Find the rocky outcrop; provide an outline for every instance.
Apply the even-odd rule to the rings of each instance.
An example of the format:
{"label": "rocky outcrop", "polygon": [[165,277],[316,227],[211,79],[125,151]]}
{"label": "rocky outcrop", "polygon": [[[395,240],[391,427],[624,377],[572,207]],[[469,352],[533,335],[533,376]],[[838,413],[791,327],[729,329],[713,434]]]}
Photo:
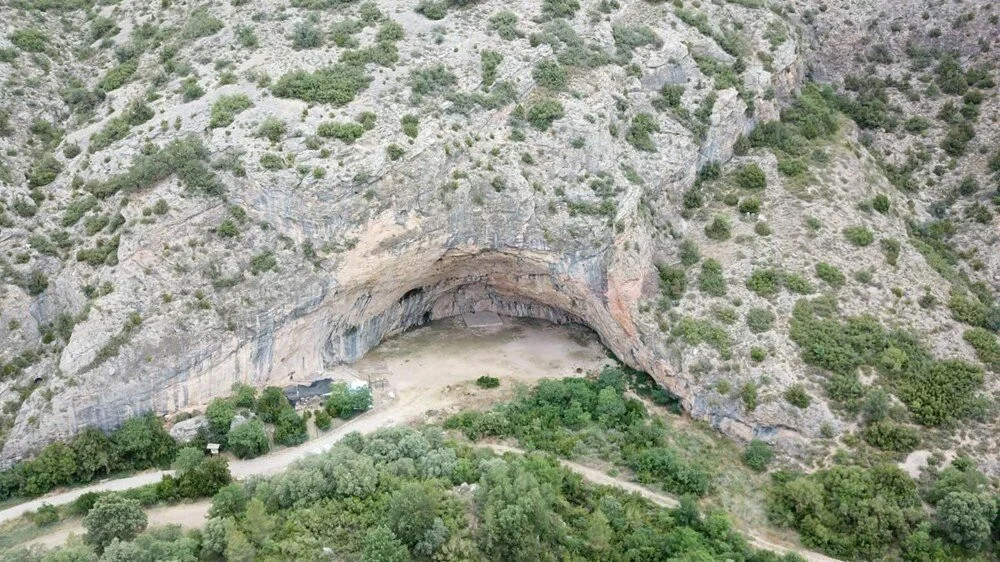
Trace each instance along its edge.
{"label": "rocky outcrop", "polygon": [[[242,151],[243,173],[216,171],[226,186],[226,200],[193,195],[172,178],[146,190],[106,201],[124,216],[115,265],[97,268],[72,260],[44,265],[50,285],[42,296],[29,301],[19,289],[9,286],[1,302],[24,310],[17,337],[29,340],[61,313],[81,316],[64,347],[24,371],[21,381],[41,375],[50,393],[33,392],[19,409],[1,454],[7,462],[85,426],[111,427],[140,412],[169,413],[226,394],[235,381],[263,385],[312,376],[332,364],[354,361],[387,337],[433,319],[477,310],[587,324],[622,361],[646,372],[679,397],[691,413],[740,438],[790,439],[819,425],[790,423],[779,410],[755,413],[702,398],[703,384],[690,374],[660,329],[643,311],[659,294],[655,263],[676,256],[676,240],[685,230],[681,199],[703,164],[730,159],[735,142],[759,121],[773,119],[803,77],[794,34],[772,49],[763,38],[766,20],[782,21],[770,12],[737,6],[705,6],[721,22],[742,22],[745,42],[770,52],[766,66],[757,58],[743,59],[739,86],[716,89],[703,67],[706,56],[728,66],[737,62],[709,36],[680,20],[668,5],[628,4],[608,20],[589,21],[581,12],[572,22],[591,48],[616,53],[613,27],[649,25],[659,41],[633,49],[630,62],[569,69],[569,94],[540,90],[531,77],[534,62],[555,54],[552,46],[523,39],[505,43],[488,34],[488,14],[508,6],[485,1],[452,17],[460,24],[438,42],[428,21],[408,13],[397,18],[406,35],[396,67],[378,70],[373,84],[342,109],[275,97],[248,80],[220,87],[189,103],[171,95],[151,103],[164,126],[148,127],[140,135],[159,146],[186,135],[199,135],[217,162]],[[481,85],[479,45],[487,40],[504,58],[497,75],[514,86],[518,100],[500,107],[455,114],[452,100],[431,96],[415,105],[406,97],[413,72],[440,62],[456,72],[455,92],[474,91]],[[238,75],[318,68],[330,62],[326,55],[276,45],[281,21],[261,23],[262,48],[234,62]],[[72,172],[99,181],[122,171],[143,148],[138,134],[91,155],[86,168],[76,159],[50,188],[55,205],[70,202]],[[321,121],[347,121],[366,109],[378,113],[377,125],[351,145],[332,140],[318,150],[313,135]],[[565,114],[544,132],[522,123],[518,107],[544,97],[559,97]],[[254,103],[228,128],[207,128],[213,102],[241,92]],[[660,130],[652,132],[652,151],[628,140],[636,115],[655,114]],[[664,83],[685,85],[681,111],[659,111],[652,105]],[[291,129],[276,147],[257,135],[257,126],[267,117],[282,119]],[[401,115],[419,113],[421,130],[411,143],[398,132]],[[297,169],[268,170],[260,164],[262,155],[280,153],[296,162]],[[191,55],[233,40],[229,28],[188,48]],[[127,84],[109,103],[120,109],[142,86]],[[226,239],[215,232],[226,219],[239,224],[239,237]],[[15,230],[0,242],[4,249],[25,243],[28,231]],[[66,140],[87,145],[95,125],[68,133]],[[399,161],[386,157],[385,146],[393,141],[406,147]],[[520,24],[529,32],[542,32],[546,26],[524,14]],[[160,217],[144,211],[162,199],[170,210]],[[708,107],[701,131],[691,115]],[[227,4],[217,15],[242,20]],[[515,129],[526,141],[509,140]]]}

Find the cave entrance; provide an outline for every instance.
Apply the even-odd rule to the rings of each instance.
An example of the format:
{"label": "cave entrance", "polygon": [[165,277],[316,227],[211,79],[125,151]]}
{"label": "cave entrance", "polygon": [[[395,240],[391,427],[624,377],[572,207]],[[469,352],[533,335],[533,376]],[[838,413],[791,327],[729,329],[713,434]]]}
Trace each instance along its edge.
{"label": "cave entrance", "polygon": [[578,323],[557,324],[542,319],[499,315],[500,324],[470,329],[461,315],[437,319],[386,339],[354,363],[331,367],[331,374],[336,378],[386,381],[387,389],[405,399],[397,406],[402,416],[418,415],[436,407],[474,405],[478,393],[464,393],[465,385],[484,375],[501,378],[503,389],[511,390],[515,382],[531,384],[541,379],[580,376],[613,363],[595,332]]}

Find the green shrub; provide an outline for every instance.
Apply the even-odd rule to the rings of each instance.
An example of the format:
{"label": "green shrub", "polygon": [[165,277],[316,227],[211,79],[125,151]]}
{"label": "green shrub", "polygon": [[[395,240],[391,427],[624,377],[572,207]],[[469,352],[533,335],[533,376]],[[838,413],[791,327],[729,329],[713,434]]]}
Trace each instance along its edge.
{"label": "green shrub", "polygon": [[517,28],[518,16],[513,12],[505,10],[495,13],[490,17],[489,22],[492,29],[497,32],[501,39],[509,41],[519,38],[522,34]]}
{"label": "green shrub", "polygon": [[748,310],[745,317],[746,323],[750,331],[757,334],[767,332],[772,328],[775,318],[774,313],[768,309],[758,308],[753,308]]}
{"label": "green shrub", "polygon": [[123,111],[121,115],[112,119],[98,132],[91,136],[89,151],[94,152],[105,148],[126,137],[131,128],[148,122],[155,114],[151,108],[140,100],[133,100]]}
{"label": "green shrub", "polygon": [[330,429],[332,425],[332,418],[328,412],[324,409],[315,410],[313,418],[315,425],[319,430],[326,431]]}
{"label": "green shrub", "polygon": [[545,131],[557,120],[564,116],[564,109],[562,103],[554,99],[543,98],[535,101],[527,108],[526,117],[529,123],[535,128],[540,131]]}
{"label": "green shrub", "polygon": [[783,284],[783,275],[781,271],[771,268],[766,269],[757,269],[753,271],[746,281],[746,287],[757,295],[765,298],[769,298],[778,294]]}
{"label": "green shrub", "polygon": [[685,86],[681,84],[665,84],[660,88],[659,96],[651,101],[653,107],[659,111],[665,111],[669,109],[677,109],[681,108],[682,98],[685,91]]}
{"label": "green shrub", "polygon": [[791,292],[802,295],[812,294],[815,290],[811,283],[804,276],[793,273],[787,273],[783,275],[783,285]]}
{"label": "green shrub", "polygon": [[305,442],[308,436],[305,420],[292,408],[288,408],[281,411],[275,424],[275,429],[273,437],[275,443],[285,446],[294,446]]}
{"label": "green shrub", "polygon": [[256,133],[258,137],[267,138],[270,142],[275,143],[279,141],[285,134],[287,127],[284,121],[278,117],[269,116],[260,125]]}
{"label": "green shrub", "polygon": [[233,123],[236,115],[252,107],[254,103],[244,94],[221,95],[211,107],[211,118],[209,124],[210,128],[226,127]]}
{"label": "green shrub", "polygon": [[743,463],[748,467],[757,472],[761,472],[765,471],[774,458],[774,452],[771,445],[761,440],[754,439],[749,442],[744,452],[743,459]]}
{"label": "green shrub", "polygon": [[716,215],[711,223],[704,228],[704,232],[709,239],[717,241],[724,241],[729,239],[730,235],[730,223],[728,217],[721,215]]}
{"label": "green shrub", "polygon": [[46,153],[39,157],[33,164],[27,175],[28,186],[33,188],[45,186],[51,184],[61,172],[63,167],[60,161],[55,158],[52,154]]}
{"label": "green shrub", "polygon": [[405,150],[401,147],[393,143],[386,147],[386,153],[388,157],[391,161],[395,161],[400,159],[405,153]]}
{"label": "green shrub", "polygon": [[724,327],[718,325],[708,320],[695,319],[688,317],[682,317],[672,330],[672,335],[679,338],[687,344],[693,346],[707,344],[715,348],[724,359],[729,357],[732,343],[729,336]]}
{"label": "green shrub", "polygon": [[138,62],[134,59],[130,59],[120,64],[108,71],[98,84],[98,88],[105,92],[109,92],[121,87],[133,77],[138,68]]}
{"label": "green shrub", "polygon": [[739,393],[739,395],[743,403],[747,410],[751,411],[755,410],[758,404],[758,392],[756,383],[749,381],[741,386]]}
{"label": "green shrub", "polygon": [[548,19],[565,18],[572,18],[575,13],[580,7],[578,0],[542,0],[542,15]]}
{"label": "green shrub", "polygon": [[865,247],[871,244],[874,240],[874,235],[870,230],[863,226],[850,226],[843,229],[843,234],[846,240],[855,246],[861,247]]}
{"label": "green shrub", "polygon": [[899,241],[894,239],[881,239],[881,245],[886,258],[887,264],[895,266],[897,263],[901,247]]}
{"label": "green shrub", "polygon": [[275,171],[287,168],[288,165],[284,158],[277,154],[268,152],[261,155],[259,162],[264,169],[271,171]]}
{"label": "green shrub", "polygon": [[544,59],[537,62],[533,70],[532,76],[538,85],[553,91],[560,91],[565,89],[567,81],[567,73],[563,66],[555,60],[549,59]]}
{"label": "green shrub", "polygon": [[276,423],[281,412],[292,407],[280,388],[270,386],[265,388],[261,395],[256,401],[254,407],[254,412],[263,423]]}
{"label": "green shrub", "polygon": [[635,148],[642,151],[655,152],[656,148],[650,133],[656,133],[660,131],[660,127],[653,116],[647,113],[638,113],[633,119],[629,129],[626,135],[626,140]]}
{"label": "green shrub", "polygon": [[457,81],[456,75],[449,70],[442,64],[438,64],[432,66],[416,70],[411,73],[411,89],[414,100],[419,101],[424,95],[433,95],[441,93],[451,88]]}
{"label": "green shrub", "polygon": [[294,50],[310,49],[319,47],[322,43],[322,36],[320,32],[313,23],[307,20],[298,22],[294,27],[291,37],[292,46]]}
{"label": "green shrub", "polygon": [[209,195],[221,195],[223,186],[205,164],[209,155],[208,151],[197,137],[191,136],[176,140],[159,149],[153,145],[146,145],[141,154],[136,157],[127,171],[99,184],[88,184],[88,189],[99,198],[106,198],[120,191],[130,193],[148,188],[174,174],[179,177],[188,190]]}
{"label": "green shrub", "polygon": [[735,175],[735,179],[737,186],[744,189],[757,190],[766,188],[766,177],[762,169],[755,163],[750,163],[742,166],[738,169]]}
{"label": "green shrub", "polygon": [[872,203],[872,207],[878,212],[883,214],[887,214],[890,208],[890,200],[886,195],[882,194],[878,194],[873,198]]}
{"label": "green shrub", "polygon": [[681,266],[669,266],[657,264],[657,268],[659,272],[660,284],[661,291],[669,298],[675,302],[683,298],[686,288],[686,270]]}
{"label": "green shrub", "polygon": [[402,129],[405,135],[411,138],[416,138],[418,135],[419,119],[416,115],[408,114],[401,117],[401,123]]}
{"label": "green shrub", "polygon": [[702,293],[711,296],[720,297],[726,295],[726,283],[721,265],[717,260],[709,258],[705,260],[702,265],[699,277],[699,288]]}
{"label": "green shrub", "polygon": [[353,100],[357,94],[367,88],[371,80],[360,67],[343,64],[337,64],[313,72],[295,71],[284,74],[272,87],[272,92],[276,97],[301,99],[308,102],[327,103],[337,106],[344,105]]}
{"label": "green shrub", "polygon": [[366,130],[363,124],[350,122],[344,123],[340,122],[324,121],[319,124],[316,131],[317,136],[335,138],[348,144],[352,143],[361,137]]}
{"label": "green shrub", "polygon": [[220,20],[211,15],[206,7],[200,7],[191,12],[186,23],[182,29],[181,34],[184,38],[191,39],[195,39],[208,36],[213,35],[225,27],[224,23]]}
{"label": "green shrub", "polygon": [[251,274],[256,275],[273,270],[277,267],[277,262],[272,251],[266,251],[253,256],[250,261],[250,270]]}
{"label": "green shrub", "polygon": [[783,395],[786,401],[796,407],[802,409],[808,408],[811,402],[811,398],[802,384],[793,384],[787,388]]}
{"label": "green shrub", "polygon": [[760,200],[756,197],[749,197],[739,202],[738,211],[743,214],[755,215],[760,211]]}
{"label": "green shrub", "polygon": [[331,416],[343,419],[348,419],[370,408],[372,404],[372,395],[369,386],[353,389],[344,383],[336,383],[331,386],[331,390],[325,405],[325,409]]}
{"label": "green shrub", "polygon": [[898,424],[888,421],[880,421],[868,425],[862,432],[862,438],[869,444],[882,450],[904,453],[912,452],[920,444],[920,432],[915,428]]}
{"label": "green shrub", "polygon": [[500,383],[500,379],[490,376],[484,375],[477,378],[476,383],[480,388],[489,389],[495,388],[499,387]]}
{"label": "green shrub", "polygon": [[785,176],[794,177],[803,175],[808,169],[805,163],[798,159],[789,159],[779,159],[777,166],[778,171],[785,175]]}
{"label": "green shrub", "polygon": [[916,420],[923,425],[939,425],[948,420],[966,417],[976,412],[980,404],[977,392],[983,381],[982,370],[958,360],[935,360],[910,334],[900,331],[888,331],[869,316],[850,317],[842,321],[835,316],[835,301],[826,296],[809,301],[801,299],[794,308],[788,337],[799,345],[806,363],[824,368],[833,372],[828,389],[837,401],[857,401],[863,392],[857,380],[857,368],[862,365],[875,366],[882,378],[908,407]]}
{"label": "green shrub", "polygon": [[258,38],[252,26],[248,25],[240,25],[235,30],[234,34],[237,41],[241,46],[248,49],[252,49],[257,47],[259,43]]}
{"label": "green shrub", "polygon": [[482,80],[483,89],[488,89],[495,81],[498,68],[504,57],[498,52],[484,49],[480,53]]}
{"label": "green shrub", "polygon": [[840,288],[846,283],[846,276],[837,268],[825,262],[816,263],[815,270],[817,277],[824,281],[834,288]]}
{"label": "green shrub", "polygon": [[978,359],[992,370],[1000,372],[1000,343],[998,343],[996,336],[986,329],[979,327],[975,327],[964,332],[963,339],[967,342],[975,349]]}
{"label": "green shrub", "polygon": [[750,357],[754,362],[759,363],[763,361],[766,357],[767,353],[765,349],[758,347],[751,347],[750,352]]}
{"label": "green shrub", "polygon": [[49,41],[49,37],[43,32],[37,29],[29,28],[16,30],[11,33],[8,37],[15,47],[23,51],[28,52],[39,53],[44,52]]}

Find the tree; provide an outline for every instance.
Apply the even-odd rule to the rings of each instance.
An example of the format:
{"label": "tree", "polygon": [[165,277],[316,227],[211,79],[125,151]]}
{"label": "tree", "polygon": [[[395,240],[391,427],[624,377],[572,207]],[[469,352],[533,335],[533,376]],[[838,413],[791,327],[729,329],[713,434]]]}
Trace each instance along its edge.
{"label": "tree", "polygon": [[368,532],[365,538],[362,558],[364,562],[404,562],[409,560],[409,553],[405,545],[385,526],[380,526]]}
{"label": "tree", "polygon": [[77,467],[76,479],[85,482],[92,480],[98,474],[109,474],[113,465],[113,456],[110,439],[101,431],[90,426],[80,431],[75,437],[70,445],[76,455]]}
{"label": "tree", "polygon": [[303,443],[308,437],[305,420],[294,410],[290,408],[280,412],[277,420],[274,433],[274,439],[275,443],[287,446],[293,446]]}
{"label": "tree", "polygon": [[259,498],[254,498],[249,501],[246,509],[243,524],[244,530],[249,534],[249,538],[253,544],[260,546],[264,545],[268,541],[275,530],[276,527],[275,518],[268,514],[264,504]]}
{"label": "tree", "polygon": [[317,428],[323,431],[329,430],[332,424],[332,417],[324,409],[320,409],[315,411],[314,422]]}
{"label": "tree", "polygon": [[195,467],[201,463],[205,456],[200,448],[192,447],[185,447],[179,450],[170,468],[179,473],[185,472]]}
{"label": "tree", "polygon": [[965,491],[952,491],[937,504],[936,520],[939,527],[949,540],[971,551],[979,551],[988,545],[990,540],[991,526],[997,515],[997,506],[994,498],[984,493],[977,494]]}
{"label": "tree", "polygon": [[218,491],[213,498],[212,505],[208,516],[212,518],[227,517],[236,517],[242,513],[246,508],[248,499],[246,492],[241,484],[231,483]]}
{"label": "tree", "polygon": [[255,548],[241,531],[234,525],[227,530],[226,538],[225,559],[231,562],[252,562],[256,554]]}
{"label": "tree", "polygon": [[116,493],[110,493],[99,498],[90,511],[84,518],[83,525],[87,530],[86,541],[94,546],[100,552],[116,538],[127,541],[133,539],[147,527],[147,518],[137,500],[127,499]]}
{"label": "tree", "polygon": [[215,398],[207,407],[205,413],[212,439],[219,443],[225,444],[227,435],[235,415],[235,408],[231,400],[223,398]]}
{"label": "tree", "polygon": [[205,457],[200,463],[181,473],[178,478],[178,489],[181,496],[188,498],[210,497],[232,481],[228,466],[228,461],[223,457]]}
{"label": "tree", "polygon": [[254,411],[264,423],[273,423],[277,422],[279,414],[286,409],[291,409],[291,405],[280,388],[271,386],[266,388],[258,399]]}
{"label": "tree", "polygon": [[39,495],[48,491],[54,487],[66,485],[72,482],[77,470],[75,454],[71,448],[62,443],[54,443],[45,447],[39,455],[25,465],[26,477],[23,487],[23,493],[30,496]]}
{"label": "tree", "polygon": [[392,496],[389,503],[386,519],[389,528],[397,538],[409,547],[412,548],[422,541],[435,522],[439,499],[439,495],[433,487],[419,483],[410,483],[405,485]]}
{"label": "tree", "polygon": [[269,448],[268,439],[263,424],[258,420],[253,420],[237,426],[230,432],[227,439],[228,448],[238,457],[242,459],[255,457],[268,452]]}
{"label": "tree", "polygon": [[331,391],[326,403],[325,407],[327,411],[331,416],[338,417],[342,419],[349,419],[358,413],[366,410],[371,407],[372,402],[371,391],[367,386],[361,388],[353,389],[344,383],[331,384]]}
{"label": "tree", "polygon": [[252,409],[255,407],[256,397],[256,390],[254,387],[240,383],[236,383],[232,386],[233,394],[232,400],[235,407]]}
{"label": "tree", "polygon": [[118,466],[138,470],[158,466],[167,466],[174,458],[176,451],[176,443],[163,427],[161,420],[150,413],[128,419],[111,437],[112,446]]}

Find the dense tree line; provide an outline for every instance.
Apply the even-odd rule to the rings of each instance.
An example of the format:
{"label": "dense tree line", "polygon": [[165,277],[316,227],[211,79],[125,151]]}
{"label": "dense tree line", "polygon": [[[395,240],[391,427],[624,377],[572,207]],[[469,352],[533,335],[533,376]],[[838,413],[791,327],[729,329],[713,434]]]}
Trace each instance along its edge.
{"label": "dense tree line", "polygon": [[[792,554],[784,557],[751,548],[720,511],[701,513],[691,500],[674,510],[661,509],[638,497],[613,488],[590,486],[545,453],[497,456],[489,451],[447,442],[439,428],[391,428],[366,436],[351,434],[328,453],[304,459],[279,476],[222,487],[214,498],[209,520],[203,529],[185,534],[175,528],[149,531],[129,537],[141,523],[134,510],[115,499],[116,511],[107,515],[114,533],[101,532],[102,561],[171,559],[176,560],[358,560],[388,562],[411,560],[481,560],[526,561],[588,560],[617,561],[666,560],[761,562],[801,560]],[[94,542],[64,547],[58,560],[98,561]],[[41,561],[43,553],[19,551],[17,560]]]}

